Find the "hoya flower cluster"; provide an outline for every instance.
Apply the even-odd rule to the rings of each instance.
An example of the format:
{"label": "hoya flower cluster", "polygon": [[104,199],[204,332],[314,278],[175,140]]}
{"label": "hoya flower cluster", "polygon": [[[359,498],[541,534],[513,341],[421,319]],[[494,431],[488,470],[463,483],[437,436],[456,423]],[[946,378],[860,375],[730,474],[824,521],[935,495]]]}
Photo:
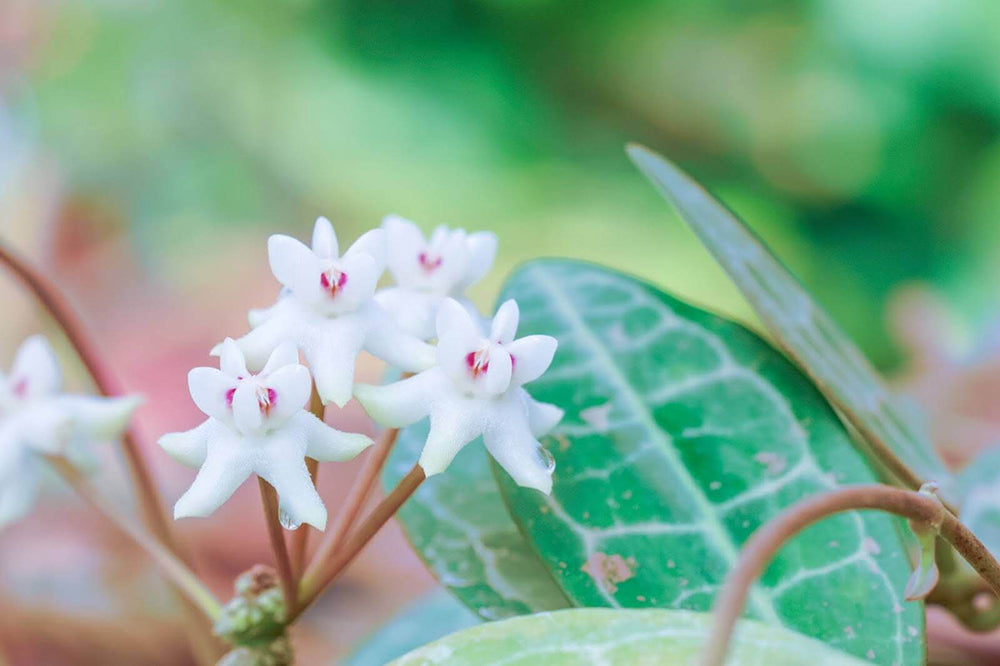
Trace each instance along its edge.
{"label": "hoya flower cluster", "polygon": [[[331,223],[323,217],[316,221],[310,246],[286,235],[272,235],[267,244],[270,269],[283,288],[272,307],[249,312],[250,333],[212,349],[220,358],[220,368],[195,368],[189,375],[190,396],[208,419],[192,431],[165,435],[159,444],[180,463],[200,468],[196,480],[175,506],[175,517],[208,516],[254,473],[276,488],[283,524],[291,529],[304,522],[323,530],[328,516],[305,466],[305,457],[321,461],[348,461],[372,443],[367,436],[338,432],[305,410],[313,383],[322,402],[343,406],[355,393],[370,415],[385,427],[403,427],[429,415],[432,429],[419,463],[428,476],[443,471],[463,445],[482,435],[489,451],[519,484],[550,492],[552,464],[537,440],[563,417],[559,408],[533,401],[522,387],[549,368],[557,341],[545,335],[514,339],[518,321],[517,304],[510,300],[500,308],[487,335],[482,317],[463,292],[487,273],[496,254],[496,237],[489,232],[471,233],[439,226],[427,240],[412,222],[389,216],[380,228],[364,233],[343,254]],[[362,350],[413,376],[385,387],[354,385],[354,366]],[[397,284],[380,290],[376,287],[387,267]],[[300,352],[309,368],[299,363]]]}
{"label": "hoya flower cluster", "polygon": [[35,504],[47,456],[62,456],[78,464],[88,464],[92,458],[87,446],[96,441],[111,440],[120,437],[140,401],[137,397],[105,398],[61,393],[62,373],[54,352],[44,336],[36,335],[27,339],[18,350],[9,374],[0,373],[0,528],[23,517]]}

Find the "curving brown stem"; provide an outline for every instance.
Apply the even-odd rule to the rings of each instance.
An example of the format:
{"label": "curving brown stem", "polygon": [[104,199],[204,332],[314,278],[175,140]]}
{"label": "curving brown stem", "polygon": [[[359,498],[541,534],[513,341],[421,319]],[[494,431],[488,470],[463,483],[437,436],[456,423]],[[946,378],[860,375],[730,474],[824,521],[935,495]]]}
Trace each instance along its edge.
{"label": "curving brown stem", "polygon": [[[67,299],[50,280],[23,259],[0,244],[0,262],[7,266],[18,279],[25,284],[58,324],[76,351],[100,392],[107,397],[122,394],[121,385],[104,361],[96,346]],[[123,437],[124,455],[144,519],[151,531],[183,559],[188,559],[175,539],[147,464],[137,442],[134,431],[130,429]]]}
{"label": "curving brown stem", "polygon": [[288,616],[292,615],[295,611],[298,599],[296,584],[292,567],[284,536],[284,529],[280,523],[278,498],[275,488],[262,478],[258,477],[261,498],[271,545],[275,557],[277,570],[284,598]]}
{"label": "curving brown stem", "polygon": [[730,572],[714,606],[714,624],[701,660],[702,666],[720,666],[724,663],[732,631],[741,613],[751,586],[784,544],[803,529],[824,518],[846,511],[870,509],[883,511],[907,518],[914,522],[940,525],[940,536],[950,543],[976,570],[989,585],[994,594],[1000,595],[1000,565],[981,542],[936,498],[917,492],[880,485],[864,485],[843,488],[811,497],[785,510],[753,534],[745,546],[736,567]]}
{"label": "curving brown stem", "polygon": [[300,603],[295,613],[290,614],[288,624],[292,622],[317,599],[320,595],[346,568],[422,483],[427,477],[419,464],[415,464],[407,474],[397,485],[372,511],[341,547],[336,550],[325,571],[304,576],[299,589]]}
{"label": "curving brown stem", "polygon": [[47,456],[48,462],[79,495],[83,499],[108,520],[112,525],[146,552],[183,594],[210,620],[215,621],[220,615],[220,604],[213,594],[206,588],[186,564],[160,542],[133,524],[108,502],[99,496],[75,467],[64,458],[56,456]]}
{"label": "curving brown stem", "polygon": [[399,435],[399,429],[390,429],[383,432],[365,460],[344,504],[339,511],[332,526],[327,530],[310,563],[302,577],[302,581],[313,580],[319,576],[328,563],[339,551],[349,531],[356,521],[366,501],[373,489],[380,473]]}
{"label": "curving brown stem", "polygon": [[[305,569],[309,538],[311,531],[306,525],[292,535],[291,552],[292,566],[297,588],[298,581],[301,577]],[[325,408],[314,384],[310,401],[310,412],[320,420],[325,422]],[[318,461],[307,457],[306,463],[313,486],[317,482],[319,467]]]}

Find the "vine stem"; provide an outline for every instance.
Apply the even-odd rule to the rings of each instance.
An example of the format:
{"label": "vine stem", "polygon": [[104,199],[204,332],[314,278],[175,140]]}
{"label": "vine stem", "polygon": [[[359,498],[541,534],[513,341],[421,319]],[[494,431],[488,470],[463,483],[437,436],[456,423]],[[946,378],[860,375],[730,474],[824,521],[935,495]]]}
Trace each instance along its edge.
{"label": "vine stem", "polygon": [[302,578],[303,583],[313,581],[320,576],[325,566],[339,551],[344,544],[347,535],[360,514],[365,502],[373,490],[379,474],[385,463],[399,435],[399,429],[390,429],[383,432],[367,457],[344,504],[339,510],[333,525],[327,531]]}
{"label": "vine stem", "polygon": [[730,571],[714,607],[714,622],[700,663],[704,666],[723,666],[731,636],[751,586],[784,544],[799,532],[822,519],[842,512],[856,510],[879,510],[907,518],[917,523],[940,525],[940,536],[950,543],[983,578],[995,594],[1000,595],[1000,565],[981,542],[936,498],[917,492],[881,485],[863,485],[842,488],[811,497],[785,510],[753,534],[744,548],[736,567]]}
{"label": "vine stem", "polygon": [[[34,295],[60,327],[80,358],[98,389],[105,397],[122,394],[121,385],[106,364],[93,341],[88,335],[80,319],[66,298],[50,280],[23,259],[0,244],[0,260]],[[188,559],[174,538],[148,466],[140,449],[134,431],[130,428],[123,437],[123,447],[126,461],[145,520],[150,529],[182,559]]]}
{"label": "vine stem", "polygon": [[[306,525],[292,535],[291,554],[292,566],[296,588],[305,569],[309,538],[311,531]],[[314,384],[313,385],[309,409],[312,414],[325,423],[325,408]],[[306,465],[312,482],[315,488],[318,476],[319,465],[317,460],[306,458]]]}
{"label": "vine stem", "polygon": [[300,604],[294,613],[289,614],[289,625],[319,597],[326,588],[331,585],[378,532],[425,480],[426,476],[419,464],[415,464],[391,492],[371,512],[359,526],[334,554],[326,571],[304,576],[299,589]]}
{"label": "vine stem", "polygon": [[294,613],[298,598],[296,584],[291,561],[287,548],[283,528],[280,522],[279,511],[279,504],[276,489],[262,478],[258,477],[261,498],[271,545],[275,557],[277,570],[288,614]]}
{"label": "vine stem", "polygon": [[195,606],[210,620],[214,622],[220,615],[221,609],[219,601],[201,582],[185,563],[156,539],[135,525],[94,491],[80,472],[64,458],[57,456],[46,456],[48,462],[85,502],[106,518],[114,527],[144,550]]}

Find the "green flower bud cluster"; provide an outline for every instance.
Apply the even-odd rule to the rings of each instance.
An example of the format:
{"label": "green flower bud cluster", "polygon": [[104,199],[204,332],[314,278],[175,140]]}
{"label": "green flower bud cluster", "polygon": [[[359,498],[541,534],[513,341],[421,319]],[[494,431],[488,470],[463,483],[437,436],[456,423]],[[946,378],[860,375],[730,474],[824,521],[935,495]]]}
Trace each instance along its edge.
{"label": "green flower bud cluster", "polygon": [[285,634],[286,624],[286,608],[275,572],[271,568],[259,565],[240,575],[235,584],[236,596],[226,604],[214,626],[214,633],[237,647],[219,661],[219,666],[284,666],[292,663],[292,648]]}

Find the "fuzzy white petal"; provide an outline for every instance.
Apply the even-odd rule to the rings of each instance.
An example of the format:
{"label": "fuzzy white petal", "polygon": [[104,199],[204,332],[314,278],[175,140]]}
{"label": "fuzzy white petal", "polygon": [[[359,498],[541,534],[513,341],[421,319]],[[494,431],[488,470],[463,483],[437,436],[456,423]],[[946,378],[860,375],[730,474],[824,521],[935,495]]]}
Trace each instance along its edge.
{"label": "fuzzy white petal", "polygon": [[301,411],[291,418],[286,427],[289,432],[294,432],[295,436],[303,438],[306,442],[305,456],[322,462],[342,462],[352,459],[373,443],[369,437],[361,434],[341,432],[329,426],[311,413],[305,411]]}
{"label": "fuzzy white petal", "polygon": [[503,303],[498,309],[493,319],[491,328],[490,337],[491,340],[505,344],[509,343],[513,340],[516,333],[519,322],[519,309],[515,300],[511,299]]}
{"label": "fuzzy white petal", "polygon": [[483,333],[480,325],[458,301],[452,298],[447,298],[442,302],[437,314],[436,323],[437,336],[439,340],[448,337],[454,340],[477,341],[483,338]]}
{"label": "fuzzy white petal", "polygon": [[409,287],[414,285],[419,278],[418,254],[424,248],[426,241],[420,229],[412,222],[398,216],[390,215],[383,219],[382,227],[386,232],[388,268],[397,284]]}
{"label": "fuzzy white petal", "polygon": [[271,270],[277,280],[297,297],[312,302],[318,300],[320,293],[320,274],[322,270],[319,259],[308,246],[289,236],[277,234],[268,238],[268,254]]}
{"label": "fuzzy white petal", "polygon": [[484,442],[488,451],[493,457],[507,472],[519,486],[537,489],[546,494],[550,494],[552,486],[551,469],[541,451],[541,445],[531,434],[526,416],[522,413],[518,414],[511,410],[501,418],[494,417],[484,433]]}
{"label": "fuzzy white petal", "polygon": [[314,486],[303,458],[279,447],[274,447],[267,455],[262,466],[257,473],[274,487],[279,497],[279,507],[295,524],[309,524],[320,530],[325,530],[327,519],[327,511]]}
{"label": "fuzzy white petal", "polygon": [[200,367],[190,370],[188,377],[188,383],[191,396],[197,407],[206,415],[223,421],[230,421],[230,411],[226,401],[226,392],[236,386],[236,380],[226,375],[221,371],[215,368]]}
{"label": "fuzzy white petal", "polygon": [[311,392],[312,384],[309,371],[305,366],[295,363],[278,369],[266,377],[265,386],[274,389],[276,396],[276,401],[267,418],[267,428],[273,428],[277,427],[302,410],[309,398]]}
{"label": "fuzzy white petal", "polygon": [[76,432],[92,439],[106,439],[117,438],[126,430],[130,419],[143,400],[137,395],[109,398],[78,395],[63,395],[53,399],[53,403],[62,411],[70,417]]}
{"label": "fuzzy white petal", "polygon": [[41,462],[35,457],[25,457],[17,462],[16,466],[10,467],[5,474],[0,475],[0,528],[17,521],[24,517],[33,507],[37,500],[41,477]]}
{"label": "fuzzy white petal", "polygon": [[501,345],[493,345],[490,349],[489,366],[483,378],[484,389],[488,395],[498,395],[504,392],[510,386],[513,369],[512,358]]}
{"label": "fuzzy white petal", "polygon": [[249,374],[244,354],[235,341],[231,338],[227,337],[220,346],[220,369],[223,373],[232,377],[244,377]]}
{"label": "fuzzy white petal", "polygon": [[558,343],[556,339],[550,336],[540,335],[531,335],[516,340],[506,345],[506,349],[514,359],[514,369],[512,377],[512,384],[519,386],[532,381],[541,376],[550,366],[557,348]]}
{"label": "fuzzy white petal", "polygon": [[376,281],[385,268],[387,257],[387,245],[385,231],[382,229],[373,229],[361,235],[351,246],[344,255],[345,260],[359,254],[368,255],[373,259],[376,271]]}
{"label": "fuzzy white petal", "polygon": [[483,401],[475,400],[464,400],[459,404],[453,404],[447,401],[439,401],[433,405],[430,415],[430,429],[426,443],[419,459],[419,463],[428,477],[443,472],[462,448],[484,432],[485,422]]}
{"label": "fuzzy white petal", "polygon": [[432,402],[447,391],[450,383],[439,368],[433,368],[414,376],[394,383],[380,386],[361,384],[355,386],[355,395],[371,418],[384,427],[398,428],[407,426],[427,416]]}
{"label": "fuzzy white petal", "polygon": [[207,457],[192,485],[176,503],[174,509],[175,520],[186,517],[207,517],[232,496],[235,491],[252,473],[252,463],[248,457],[241,455],[238,448],[225,441],[215,441],[209,447]]}
{"label": "fuzzy white petal", "polygon": [[308,325],[302,312],[292,297],[280,300],[272,309],[271,316],[247,334],[236,341],[245,356],[248,367],[252,370],[259,370],[265,366],[272,353],[284,342],[295,341],[300,334]]}
{"label": "fuzzy white petal", "polygon": [[521,394],[527,410],[529,426],[532,435],[537,438],[547,434],[561,421],[564,415],[564,411],[555,405],[534,400],[524,389],[517,389]]}
{"label": "fuzzy white petal", "polygon": [[388,287],[377,292],[375,296],[376,303],[384,309],[402,330],[424,341],[430,340],[436,336],[435,323],[438,309],[443,301],[444,297],[437,294],[401,287]]}
{"label": "fuzzy white petal", "polygon": [[62,375],[58,360],[54,351],[47,340],[43,335],[33,335],[26,339],[21,345],[16,353],[9,379],[14,384],[23,382],[22,390],[25,399],[33,399],[52,394],[58,391],[62,383]]}
{"label": "fuzzy white petal", "polygon": [[294,365],[299,363],[299,355],[296,345],[291,341],[285,341],[278,345],[270,355],[260,374],[264,375],[268,375],[285,366]]}
{"label": "fuzzy white petal", "polygon": [[456,291],[462,291],[480,280],[489,272],[495,260],[498,242],[497,236],[491,232],[476,232],[468,235],[466,242],[467,250],[469,258],[464,275],[456,286]]}
{"label": "fuzzy white petal", "polygon": [[373,257],[365,253],[357,252],[344,257],[340,265],[341,270],[347,275],[347,281],[342,290],[334,297],[329,305],[330,311],[336,313],[353,312],[373,297],[382,269]]}
{"label": "fuzzy white petal", "polygon": [[195,428],[184,432],[170,433],[163,435],[158,441],[159,446],[174,460],[188,467],[200,467],[205,461],[207,457],[207,448],[209,440],[220,433],[220,428],[226,428],[223,424],[213,419],[208,419]]}
{"label": "fuzzy white petal", "polygon": [[319,258],[335,258],[339,257],[339,246],[335,231],[330,221],[325,217],[322,216],[317,219],[313,229],[312,240],[312,250]]}
{"label": "fuzzy white petal", "polygon": [[355,313],[333,319],[314,329],[302,349],[303,355],[311,368],[317,391],[324,404],[334,403],[341,407],[347,403],[351,397],[356,359],[364,343],[366,328],[365,321]]}
{"label": "fuzzy white petal", "polygon": [[257,394],[255,382],[245,381],[238,384],[232,397],[232,413],[233,421],[237,429],[245,435],[252,434],[259,430],[262,424],[262,416]]}
{"label": "fuzzy white petal", "polygon": [[368,322],[364,348],[387,363],[406,372],[420,372],[434,365],[436,355],[435,348],[396,325],[395,321],[375,302],[366,305],[362,313]]}

